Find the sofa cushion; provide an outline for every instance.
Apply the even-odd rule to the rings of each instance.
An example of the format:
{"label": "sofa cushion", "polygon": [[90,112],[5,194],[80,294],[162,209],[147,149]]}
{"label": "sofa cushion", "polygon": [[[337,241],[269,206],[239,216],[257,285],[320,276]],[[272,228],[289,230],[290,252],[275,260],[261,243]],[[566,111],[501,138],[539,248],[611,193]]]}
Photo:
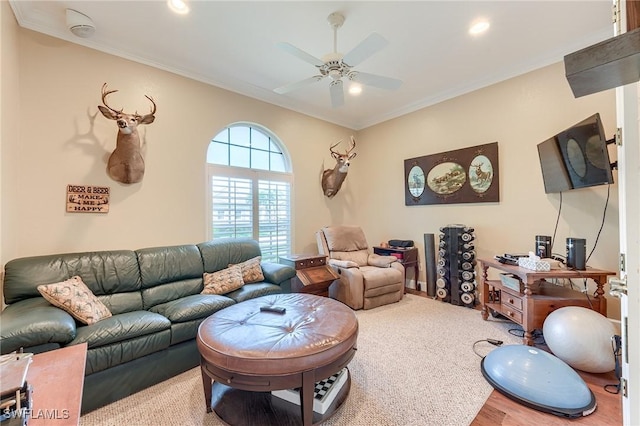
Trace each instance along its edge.
{"label": "sofa cushion", "polygon": [[[171,329],[166,329],[155,333],[136,337],[126,340],[90,349],[87,352],[87,358],[85,371],[85,375],[87,375],[113,367],[121,365],[133,360],[144,357],[150,354],[168,349],[171,341]],[[160,362],[155,368],[162,369],[164,366]],[[108,392],[109,388],[103,391]]]}
{"label": "sofa cushion", "polygon": [[103,319],[111,317],[112,315],[108,308],[99,300],[95,296],[78,275],[66,280],[58,283],[54,283],[43,285],[39,285],[37,288],[44,298],[52,304],[62,309],[70,314],[79,321],[85,324],[91,325]]}
{"label": "sofa cushion", "polygon": [[201,318],[193,320],[179,323],[173,323],[171,327],[171,345],[175,345],[182,342],[195,339],[199,326],[206,318]]}
{"label": "sofa cushion", "polygon": [[235,303],[233,300],[227,297],[218,295],[208,295],[198,294],[185,297],[152,307],[150,311],[161,315],[167,318],[173,323],[187,322],[196,319],[205,318],[217,311]]}
{"label": "sofa cushion", "polygon": [[403,273],[393,268],[383,268],[372,266],[367,266],[359,268],[364,278],[364,285],[365,297],[367,296],[369,291],[396,283],[402,283],[404,279]]}
{"label": "sofa cushion", "polygon": [[133,291],[131,292],[113,293],[113,294],[98,296],[98,299],[109,309],[112,314],[117,314],[134,311],[141,310],[143,307],[142,293],[139,291]]}
{"label": "sofa cushion", "polygon": [[[261,256],[257,256],[244,262],[238,264],[241,268],[242,276],[244,283],[251,283],[260,282],[265,280],[261,266]],[[232,266],[231,264],[228,266]]]}
{"label": "sofa cushion", "polygon": [[203,283],[204,287],[201,294],[225,294],[241,287],[245,284],[242,277],[242,270],[240,265],[235,265],[228,268],[218,271],[210,273],[203,273]]}
{"label": "sofa cushion", "polygon": [[26,348],[53,343],[64,345],[73,340],[76,335],[76,321],[68,313],[52,305],[42,297],[37,297],[24,300],[8,306],[3,310],[0,331],[0,346],[1,354],[11,353],[21,348]]}
{"label": "sofa cushion", "polygon": [[136,254],[139,262],[142,288],[149,288],[157,285],[196,278],[201,278],[204,271],[201,257],[199,251],[195,245],[180,245],[178,246],[171,246],[148,248],[136,250]]}
{"label": "sofa cushion", "polygon": [[143,309],[148,309],[153,306],[198,293],[202,290],[202,277],[204,272],[201,254],[195,245],[179,245],[177,246],[170,246],[140,249],[135,251],[139,259],[142,287]]}
{"label": "sofa cushion", "polygon": [[[4,290],[5,304],[11,304],[23,299],[33,297],[41,297],[36,286],[43,284],[61,282],[73,276],[80,276],[89,289],[98,297],[118,293],[139,291],[141,287],[139,267],[136,255],[133,251],[122,250],[118,251],[110,251],[75,253],[40,256],[20,258],[9,261],[5,266]],[[143,309],[141,304],[134,309]]]}
{"label": "sofa cushion", "polygon": [[89,349],[127,340],[146,335],[157,333],[170,328],[171,323],[168,319],[161,315],[156,313],[145,311],[136,311],[116,315],[91,325],[79,327],[76,332],[76,336],[70,344],[74,344],[87,343]]}
{"label": "sofa cushion", "polygon": [[360,227],[352,226],[334,226],[322,228],[322,232],[324,233],[328,248],[331,251],[346,252],[368,249],[368,245],[363,231]]}
{"label": "sofa cushion", "polygon": [[215,272],[227,268],[229,264],[237,264],[261,255],[261,251],[257,241],[247,238],[222,238],[198,244],[197,246],[201,253],[205,272]]}

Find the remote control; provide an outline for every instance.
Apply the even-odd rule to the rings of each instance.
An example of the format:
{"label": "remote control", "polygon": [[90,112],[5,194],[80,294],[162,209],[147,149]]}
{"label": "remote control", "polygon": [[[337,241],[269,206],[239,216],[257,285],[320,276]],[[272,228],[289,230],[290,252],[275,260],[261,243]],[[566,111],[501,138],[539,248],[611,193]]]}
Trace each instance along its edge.
{"label": "remote control", "polygon": [[261,312],[271,312],[280,314],[284,314],[286,312],[286,308],[275,306],[261,306],[260,309]]}

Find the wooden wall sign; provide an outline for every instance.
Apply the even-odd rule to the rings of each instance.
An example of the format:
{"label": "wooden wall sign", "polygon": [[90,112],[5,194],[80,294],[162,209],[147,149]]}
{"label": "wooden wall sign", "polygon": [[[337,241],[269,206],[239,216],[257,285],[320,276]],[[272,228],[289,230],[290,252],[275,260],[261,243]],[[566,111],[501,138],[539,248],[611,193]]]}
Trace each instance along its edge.
{"label": "wooden wall sign", "polygon": [[83,185],[67,185],[67,186],[66,211],[76,213],[108,213],[109,207],[110,187]]}
{"label": "wooden wall sign", "polygon": [[405,199],[405,206],[416,205],[491,202],[499,201],[498,142],[492,143],[425,156],[405,160],[404,165]]}

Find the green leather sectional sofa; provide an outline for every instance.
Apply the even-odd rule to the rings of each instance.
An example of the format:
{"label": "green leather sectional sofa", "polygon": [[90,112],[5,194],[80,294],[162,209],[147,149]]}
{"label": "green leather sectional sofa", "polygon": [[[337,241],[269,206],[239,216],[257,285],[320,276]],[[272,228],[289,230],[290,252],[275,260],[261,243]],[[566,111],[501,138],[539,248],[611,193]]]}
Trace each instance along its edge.
{"label": "green leather sectional sofa", "polygon": [[[244,285],[239,289],[223,295],[200,294],[203,288],[203,274],[218,271],[262,254],[256,241],[248,239],[222,239],[191,245],[149,248],[132,251],[126,250],[62,254],[20,258],[8,262],[5,267],[4,296],[7,306],[0,315],[0,349],[3,354],[23,348],[25,352],[36,353],[76,344],[87,343],[88,349],[82,407],[83,414],[122,398],[199,365],[199,355],[195,341],[198,325],[213,313],[228,306],[256,297],[290,291],[290,280],[296,273],[291,267],[274,263],[260,263],[266,281]],[[113,315],[89,326],[78,322],[69,314],[47,302],[36,289],[38,285],[64,281],[77,274]]]}

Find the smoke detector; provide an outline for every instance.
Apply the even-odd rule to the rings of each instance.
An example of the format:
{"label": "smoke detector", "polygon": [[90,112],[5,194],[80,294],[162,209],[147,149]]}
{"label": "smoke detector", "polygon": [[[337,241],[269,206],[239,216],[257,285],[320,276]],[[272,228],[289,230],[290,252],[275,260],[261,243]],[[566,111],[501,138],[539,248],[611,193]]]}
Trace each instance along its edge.
{"label": "smoke detector", "polygon": [[82,38],[87,38],[92,36],[95,32],[95,26],[91,18],[73,9],[66,9],[66,23],[69,30],[75,35]]}

